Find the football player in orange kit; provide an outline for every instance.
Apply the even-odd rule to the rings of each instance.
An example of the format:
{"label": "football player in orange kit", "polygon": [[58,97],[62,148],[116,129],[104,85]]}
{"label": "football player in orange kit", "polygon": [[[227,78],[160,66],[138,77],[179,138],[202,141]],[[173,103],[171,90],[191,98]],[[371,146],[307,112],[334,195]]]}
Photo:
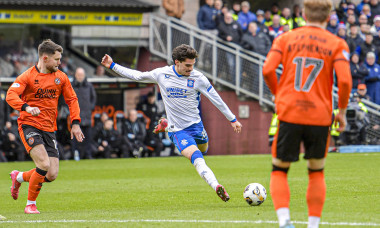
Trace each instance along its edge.
{"label": "football player in orange kit", "polygon": [[12,197],[16,200],[18,198],[19,188],[22,182],[29,182],[28,197],[27,205],[24,211],[28,214],[39,214],[36,205],[36,199],[42,187],[43,182],[49,182],[53,181],[57,178],[59,166],[59,156],[54,132],[57,128],[56,123],[58,99],[61,94],[64,96],[65,100],[69,107],[72,122],[71,139],[76,138],[79,142],[83,142],[84,136],[79,126],[80,120],[80,111],[77,97],[66,74],[58,69],[62,55],[63,50],[61,46],[50,40],[45,40],[39,45],[38,50],[39,59],[37,64],[18,76],[7,92],[7,96],[6,100],[11,107],[21,112],[18,121],[19,134],[26,149],[37,167],[25,172],[21,172],[14,170],[10,174],[12,180],[11,193]]}
{"label": "football player in orange kit", "polygon": [[[329,142],[329,127],[332,123],[332,114],[333,106],[332,102],[333,72],[335,68],[339,93],[339,112],[335,118],[339,123],[339,131],[343,131],[346,125],[346,119],[345,115],[352,84],[349,62],[349,49],[345,41],[329,32],[325,29],[332,6],[331,0],[305,0],[304,3],[307,25],[283,34],[275,39],[263,67],[263,74],[266,82],[271,91],[275,96],[275,103],[279,121],[279,126],[272,147],[272,160],[273,170],[271,174],[270,189],[274,205],[279,221],[280,227],[294,227],[291,223],[289,210],[290,192],[287,179],[287,173],[291,163],[299,160],[300,143],[304,142],[305,150],[304,158],[308,160],[309,182],[306,195],[309,215],[308,228],[318,227],[325,199],[326,188],[323,170]],[[278,81],[275,70],[281,62],[283,66],[283,72]]]}

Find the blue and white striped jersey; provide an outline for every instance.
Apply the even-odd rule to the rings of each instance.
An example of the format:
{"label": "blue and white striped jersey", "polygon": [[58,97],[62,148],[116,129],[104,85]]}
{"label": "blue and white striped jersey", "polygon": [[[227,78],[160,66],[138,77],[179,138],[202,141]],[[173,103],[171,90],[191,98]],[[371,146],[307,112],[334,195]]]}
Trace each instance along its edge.
{"label": "blue and white striped jersey", "polygon": [[230,110],[220,97],[206,77],[200,72],[194,69],[189,76],[183,76],[176,73],[174,65],[160,68],[147,72],[142,72],[124,67],[113,63],[110,68],[123,77],[125,77],[135,81],[146,83],[158,83],[164,103],[168,122],[168,132],[174,132],[179,131],[201,121],[198,108],[200,100],[201,93],[209,99],[225,116],[228,120],[232,122],[236,120],[235,115]]}

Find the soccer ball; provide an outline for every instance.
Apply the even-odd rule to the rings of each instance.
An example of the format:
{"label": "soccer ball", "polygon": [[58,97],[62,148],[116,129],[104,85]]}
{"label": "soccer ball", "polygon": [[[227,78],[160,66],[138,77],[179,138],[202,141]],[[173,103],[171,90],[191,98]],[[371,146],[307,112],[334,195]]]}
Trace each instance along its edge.
{"label": "soccer ball", "polygon": [[243,196],[247,203],[252,206],[258,206],[262,204],[265,200],[267,196],[266,190],[261,184],[257,183],[251,183],[245,187],[245,189],[243,193]]}

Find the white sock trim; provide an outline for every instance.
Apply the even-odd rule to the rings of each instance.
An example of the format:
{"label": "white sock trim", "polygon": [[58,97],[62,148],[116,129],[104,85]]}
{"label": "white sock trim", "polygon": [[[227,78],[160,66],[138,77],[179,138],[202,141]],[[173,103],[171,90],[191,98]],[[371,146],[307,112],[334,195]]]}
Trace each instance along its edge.
{"label": "white sock trim", "polygon": [[16,178],[16,180],[20,183],[24,182],[23,176],[23,172],[19,172]]}
{"label": "white sock trim", "polygon": [[287,208],[283,207],[285,208],[280,208],[276,210],[277,215],[279,222],[279,226],[284,226],[288,220],[289,222],[290,220],[290,213],[289,208]]}
{"label": "white sock trim", "polygon": [[29,205],[35,204],[36,206],[36,201],[33,201],[27,200],[27,205],[26,203],[27,207]]}
{"label": "white sock trim", "polygon": [[318,228],[319,226],[320,221],[320,217],[313,216],[309,216],[308,219],[308,228]]}
{"label": "white sock trim", "polygon": [[194,160],[194,166],[201,177],[215,190],[216,190],[216,188],[219,184],[214,174],[211,169],[207,166],[204,159],[202,158],[198,158]]}

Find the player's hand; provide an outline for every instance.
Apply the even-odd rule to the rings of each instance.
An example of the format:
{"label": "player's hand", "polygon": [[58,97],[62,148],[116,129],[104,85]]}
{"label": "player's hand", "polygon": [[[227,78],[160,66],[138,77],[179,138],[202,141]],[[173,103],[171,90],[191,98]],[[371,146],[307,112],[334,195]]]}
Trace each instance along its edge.
{"label": "player's hand", "polygon": [[231,123],[232,128],[233,126],[234,132],[239,133],[241,132],[242,124],[238,121]]}
{"label": "player's hand", "polygon": [[40,109],[37,107],[33,107],[29,106],[25,108],[25,111],[30,114],[34,116],[38,116],[40,113]]}
{"label": "player's hand", "polygon": [[111,57],[107,54],[106,53],[102,59],[101,64],[106,67],[109,68],[110,68],[111,65],[113,61]]}
{"label": "player's hand", "polygon": [[84,138],[85,138],[84,135],[81,130],[79,124],[74,124],[73,126],[72,124],[71,135],[71,139],[73,139],[75,135],[76,140],[79,142],[83,142]]}
{"label": "player's hand", "polygon": [[339,112],[335,117],[335,122],[336,120],[339,124],[339,128],[336,130],[339,132],[343,132],[345,129],[347,124],[346,117],[346,112],[344,111],[339,111]]}

